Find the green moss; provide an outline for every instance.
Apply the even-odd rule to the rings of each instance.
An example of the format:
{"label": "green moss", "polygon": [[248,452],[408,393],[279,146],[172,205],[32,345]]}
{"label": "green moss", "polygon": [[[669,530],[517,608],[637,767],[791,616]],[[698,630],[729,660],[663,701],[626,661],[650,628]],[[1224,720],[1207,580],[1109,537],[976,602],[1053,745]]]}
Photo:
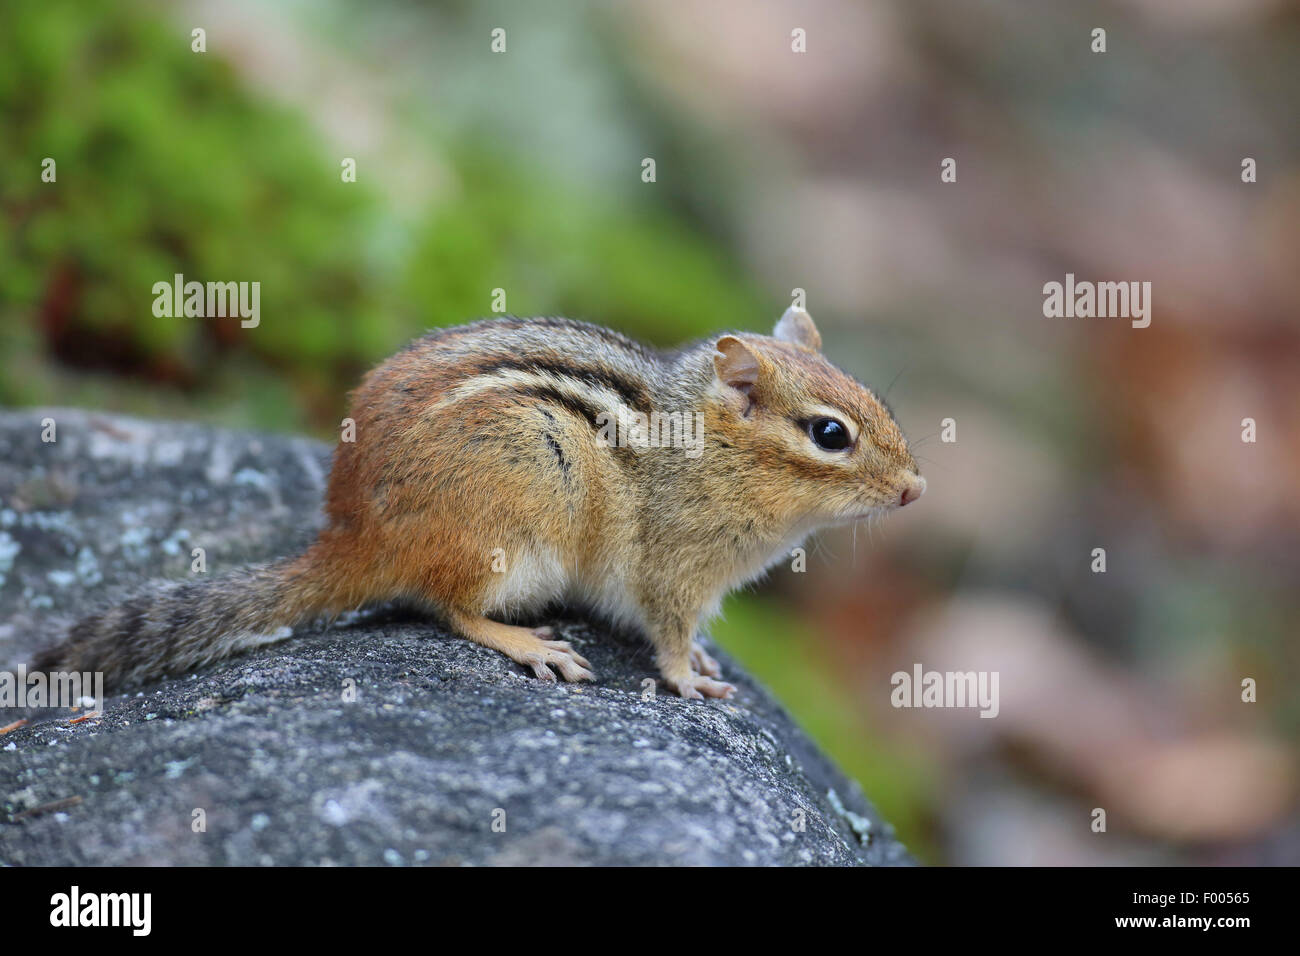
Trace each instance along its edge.
{"label": "green moss", "polygon": [[[291,382],[289,411],[252,401],[256,426],[331,427],[360,371],[424,330],[490,314],[493,288],[505,288],[514,314],[569,314],[611,325],[661,344],[672,344],[729,325],[751,326],[766,313],[753,286],[699,230],[657,202],[660,193],[613,194],[565,185],[487,142],[444,148],[429,129],[424,139],[454,184],[424,210],[395,210],[362,183],[343,184],[336,156],[303,116],[256,98],[215,51],[193,54],[188,32],[146,8],[57,0],[20,0],[0,7],[0,30],[12,55],[0,65],[0,108],[8,122],[0,147],[0,292],[13,318],[43,333],[22,341],[35,361],[61,360],[109,372],[95,387],[111,408],[149,384],[184,391],[187,400],[170,406],[215,420],[234,401],[224,368],[237,361],[245,376],[239,392],[267,392],[274,379]],[[197,281],[259,281],[262,323],[253,331],[208,319],[153,316],[153,284],[178,274]],[[42,384],[62,377],[55,371],[1,384],[0,393],[9,401],[71,402],[82,389],[53,394]],[[41,160],[48,155],[57,161],[57,183],[41,182]],[[120,396],[109,386],[113,373],[122,381]],[[413,241],[392,241],[414,229]]]}
{"label": "green moss", "polygon": [[[65,337],[114,342],[135,359],[119,369],[126,376],[148,375],[168,358],[199,391],[229,351],[247,351],[294,367],[344,358],[346,338],[338,332],[357,315],[373,311],[376,294],[358,253],[373,200],[361,186],[340,183],[336,158],[323,149],[304,119],[254,100],[217,55],[191,53],[188,33],[129,5],[20,0],[0,7],[0,33],[6,36],[7,59],[0,65],[0,112],[6,116],[6,134],[0,141],[0,202],[7,227],[0,237],[0,296],[29,310],[28,321],[60,325]],[[218,349],[209,320],[154,316],[152,286],[178,273],[200,281],[261,281],[263,328]],[[40,181],[43,158],[57,161],[57,182]]]}

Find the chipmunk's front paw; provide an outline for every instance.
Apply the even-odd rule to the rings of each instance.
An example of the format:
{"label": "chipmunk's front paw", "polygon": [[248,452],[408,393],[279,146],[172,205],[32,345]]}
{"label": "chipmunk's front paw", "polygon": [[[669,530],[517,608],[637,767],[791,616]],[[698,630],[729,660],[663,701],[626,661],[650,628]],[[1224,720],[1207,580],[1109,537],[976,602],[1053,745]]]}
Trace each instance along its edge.
{"label": "chipmunk's front paw", "polygon": [[693,642],[690,654],[690,662],[692,670],[699,674],[718,679],[721,675],[720,663],[706,652],[698,642]]}
{"label": "chipmunk's front paw", "polygon": [[736,692],[736,687],[732,684],[716,680],[704,675],[692,672],[686,677],[679,679],[665,678],[665,683],[682,697],[688,699],[701,699],[705,697],[720,698],[731,698]]}

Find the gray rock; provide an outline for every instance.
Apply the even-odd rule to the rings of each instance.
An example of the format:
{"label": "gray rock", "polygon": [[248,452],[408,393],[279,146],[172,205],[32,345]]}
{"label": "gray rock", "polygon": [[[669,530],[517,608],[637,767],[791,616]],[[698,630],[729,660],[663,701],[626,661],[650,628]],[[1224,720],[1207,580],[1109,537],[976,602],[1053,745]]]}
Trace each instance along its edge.
{"label": "gray rock", "polygon": [[[765,691],[720,652],[726,675],[741,689],[735,701],[688,702],[666,694],[643,700],[641,681],[655,673],[644,641],[568,615],[549,621],[593,663],[600,680],[594,686],[541,683],[500,655],[452,637],[434,621],[382,608],[336,626],[301,629],[294,639],[109,702],[105,715],[75,724],[46,712],[0,738],[0,864],[883,864],[912,862],[857,787],[832,766]],[[244,562],[268,560],[306,545],[317,527],[329,453],[320,443],[58,409],[0,412],[0,669],[13,669],[79,615],[149,578],[190,575],[191,548],[205,548],[209,574]],[[41,419],[57,423],[57,443],[41,442]],[[0,709],[0,727],[24,715]],[[343,702],[346,681],[356,687],[356,702]],[[206,832],[193,832],[198,810],[206,820]]]}

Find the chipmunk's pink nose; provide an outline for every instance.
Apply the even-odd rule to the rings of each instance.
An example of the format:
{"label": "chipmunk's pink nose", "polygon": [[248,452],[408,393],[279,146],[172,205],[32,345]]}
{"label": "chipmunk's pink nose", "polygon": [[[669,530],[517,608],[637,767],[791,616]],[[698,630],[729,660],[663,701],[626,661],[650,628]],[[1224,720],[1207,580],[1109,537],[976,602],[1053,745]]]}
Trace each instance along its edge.
{"label": "chipmunk's pink nose", "polygon": [[926,488],[926,482],[924,478],[919,476],[915,476],[913,482],[908,487],[904,489],[901,495],[899,505],[900,507],[905,506],[921,497]]}

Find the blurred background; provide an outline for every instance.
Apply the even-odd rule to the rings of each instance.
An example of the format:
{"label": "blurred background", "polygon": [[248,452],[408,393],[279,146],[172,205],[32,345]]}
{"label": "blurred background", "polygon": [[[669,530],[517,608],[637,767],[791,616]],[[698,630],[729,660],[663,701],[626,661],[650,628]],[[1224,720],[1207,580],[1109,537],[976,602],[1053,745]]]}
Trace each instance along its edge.
{"label": "blurred background", "polygon": [[[664,346],[730,327],[765,332],[802,288],[833,360],[884,393],[911,437],[930,487],[922,503],[874,528],[825,535],[810,547],[807,566],[730,600],[714,635],[766,683],[862,786],[922,861],[947,864],[1300,863],[1296,762],[1300,723],[1300,321],[1300,7],[1284,0],[1114,0],[1110,2],[645,0],[598,3],[7,0],[0,8],[0,403],[81,406],[332,438],[360,373],[422,330],[490,314],[492,289],[505,288],[509,312],[587,318]],[[262,282],[261,326],[246,331],[237,320],[155,318],[151,285],[172,277]],[[1082,279],[1151,281],[1153,322],[1044,318],[1042,285],[1070,272]],[[1001,711],[892,709],[890,674],[913,668],[999,671]],[[40,181],[42,158],[57,159],[57,183]],[[956,158],[957,182],[940,182],[940,161]],[[1093,28],[1107,29],[1107,53],[1091,53]],[[1090,831],[1094,807],[1107,809],[1107,833]],[[506,29],[506,53],[489,52],[493,28]],[[357,183],[340,181],[343,158],[357,160]],[[193,28],[206,30],[207,53],[191,52]],[[1258,182],[1242,183],[1243,158],[1256,160]],[[1258,702],[1242,702],[1244,678],[1258,681]],[[1245,417],[1257,421],[1258,442],[1240,440]],[[791,52],[793,29],[806,31],[807,53]],[[656,160],[656,182],[642,182],[643,158]],[[1107,572],[1091,571],[1097,547],[1106,548]]]}

